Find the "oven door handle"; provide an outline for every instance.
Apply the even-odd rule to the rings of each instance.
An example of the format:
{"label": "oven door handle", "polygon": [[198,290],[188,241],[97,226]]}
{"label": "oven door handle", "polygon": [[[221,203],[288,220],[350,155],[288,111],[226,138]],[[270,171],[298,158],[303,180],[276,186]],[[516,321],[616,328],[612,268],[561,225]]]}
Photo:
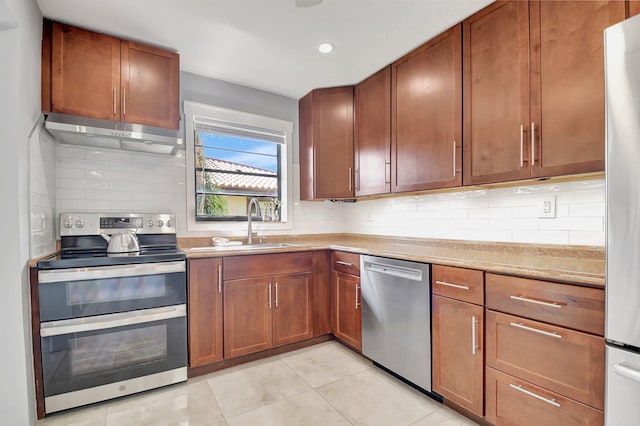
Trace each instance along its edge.
{"label": "oven door handle", "polygon": [[172,262],[161,262],[134,264],[111,266],[89,267],[51,270],[42,270],[38,272],[38,283],[49,283],[101,279],[116,278],[147,275],[156,275],[179,272],[184,272],[186,269],[184,261],[174,261]]}
{"label": "oven door handle", "polygon": [[68,334],[86,332],[145,323],[175,318],[186,317],[186,304],[179,305],[147,309],[118,313],[79,318],[60,320],[41,323],[40,330],[41,337],[49,337]]}

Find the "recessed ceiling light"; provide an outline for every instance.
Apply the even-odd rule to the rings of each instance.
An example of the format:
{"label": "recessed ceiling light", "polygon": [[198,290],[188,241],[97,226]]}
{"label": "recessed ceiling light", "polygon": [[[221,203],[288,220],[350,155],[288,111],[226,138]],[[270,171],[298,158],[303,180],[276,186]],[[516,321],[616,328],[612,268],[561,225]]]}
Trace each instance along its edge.
{"label": "recessed ceiling light", "polygon": [[327,42],[323,42],[318,45],[318,51],[322,53],[330,53],[334,48],[333,44]]}

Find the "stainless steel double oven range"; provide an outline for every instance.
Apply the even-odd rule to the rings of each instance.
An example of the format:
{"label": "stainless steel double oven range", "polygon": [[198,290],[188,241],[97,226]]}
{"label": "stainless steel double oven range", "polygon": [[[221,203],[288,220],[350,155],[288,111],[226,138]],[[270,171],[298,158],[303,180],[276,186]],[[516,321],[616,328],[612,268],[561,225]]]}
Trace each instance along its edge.
{"label": "stainless steel double oven range", "polygon": [[[187,343],[185,254],[177,248],[175,216],[171,214],[118,214],[74,213],[60,215],[61,250],[59,255],[38,262],[38,299],[42,361],[42,380],[44,395],[44,412],[49,413],[130,394],[187,380]],[[128,237],[139,244],[117,247],[118,253],[108,253],[112,246],[107,241],[122,233],[132,233]]]}

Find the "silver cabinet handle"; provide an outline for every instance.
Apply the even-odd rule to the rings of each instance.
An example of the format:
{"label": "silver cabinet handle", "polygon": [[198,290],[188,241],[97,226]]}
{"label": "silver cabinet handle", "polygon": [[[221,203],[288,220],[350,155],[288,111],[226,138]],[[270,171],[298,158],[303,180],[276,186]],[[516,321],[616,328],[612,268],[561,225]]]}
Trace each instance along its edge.
{"label": "silver cabinet handle", "polygon": [[531,166],[535,165],[535,123],[531,121]]}
{"label": "silver cabinet handle", "polygon": [[549,332],[541,330],[518,323],[511,322],[510,325],[517,328],[533,332],[547,336],[556,338],[560,339],[563,337],[557,333],[553,332]]}
{"label": "silver cabinet handle", "polygon": [[86,332],[139,324],[182,317],[186,316],[186,304],[171,306],[111,314],[100,315],[87,317],[53,321],[42,323],[40,327],[42,337],[49,337],[68,334]]}
{"label": "silver cabinet handle", "polygon": [[513,389],[523,393],[537,399],[559,408],[560,408],[560,404],[555,399],[549,399],[532,392],[525,389],[520,385],[510,384],[509,386]]}
{"label": "silver cabinet handle", "polygon": [[524,126],[522,123],[520,126],[520,167],[524,167]]}
{"label": "silver cabinet handle", "polygon": [[562,308],[562,305],[556,302],[548,302],[532,299],[522,296],[517,296],[511,295],[510,298],[514,300],[541,305],[560,309]]}
{"label": "silver cabinet handle", "polygon": [[455,179],[456,175],[456,142],[454,139],[453,144],[453,176]]}
{"label": "silver cabinet handle", "polygon": [[474,356],[479,348],[476,341],[477,337],[476,336],[476,326],[478,322],[475,316],[472,316],[471,320],[472,334],[472,353]]}
{"label": "silver cabinet handle", "polygon": [[349,262],[341,261],[337,260],[339,261],[336,261],[335,263],[346,266],[352,267],[353,265],[353,264]]}
{"label": "silver cabinet handle", "polygon": [[348,188],[350,192],[352,189],[352,167],[349,167],[348,170]]}
{"label": "silver cabinet handle", "polygon": [[354,172],[356,178],[355,181],[355,189],[359,191],[360,189],[360,173],[359,169],[355,169]]}
{"label": "silver cabinet handle", "polygon": [[360,286],[358,285],[356,285],[355,291],[356,289],[355,298],[355,309],[357,310],[360,305],[359,300],[359,294]]}
{"label": "silver cabinet handle", "polygon": [[445,281],[440,281],[436,280],[435,283],[441,285],[455,288],[459,289],[468,290],[470,289],[470,287],[462,285],[450,283]]}
{"label": "silver cabinet handle", "polygon": [[122,108],[123,112],[122,115],[125,116],[126,114],[126,89],[124,86],[122,90],[123,92]]}
{"label": "silver cabinet handle", "polygon": [[640,383],[640,370],[628,365],[623,364],[625,363],[620,363],[614,365],[613,369],[616,374],[622,377],[626,378],[635,382]]}
{"label": "silver cabinet handle", "polygon": [[117,89],[115,85],[113,88],[113,112],[114,116],[115,116],[117,112],[116,107],[116,97]]}
{"label": "silver cabinet handle", "polygon": [[275,285],[275,307],[278,308],[278,282],[276,282]]}
{"label": "silver cabinet handle", "polygon": [[220,294],[222,291],[222,265],[221,263],[218,267],[218,290]]}
{"label": "silver cabinet handle", "polygon": [[390,184],[391,166],[391,162],[385,160],[385,184]]}
{"label": "silver cabinet handle", "polygon": [[272,307],[272,285],[270,282],[268,285],[268,305],[271,310]]}

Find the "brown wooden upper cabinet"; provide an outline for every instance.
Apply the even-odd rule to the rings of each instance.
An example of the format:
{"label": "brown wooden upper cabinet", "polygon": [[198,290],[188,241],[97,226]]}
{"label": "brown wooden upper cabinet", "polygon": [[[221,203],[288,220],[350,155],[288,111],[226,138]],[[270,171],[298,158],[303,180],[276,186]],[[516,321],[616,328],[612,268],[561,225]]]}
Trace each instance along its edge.
{"label": "brown wooden upper cabinet", "polygon": [[461,24],[456,26],[436,37],[392,64],[391,172],[391,192],[414,191],[457,186],[461,185],[462,107],[462,81]]}
{"label": "brown wooden upper cabinet", "polygon": [[388,66],[355,86],[355,119],[354,142],[355,178],[355,196],[363,196],[390,193],[391,188],[391,160],[390,156],[391,144],[391,68]]}
{"label": "brown wooden upper cabinet", "polygon": [[175,129],[179,129],[179,54],[62,24],[45,21],[43,33],[42,108],[44,112],[53,112]]}
{"label": "brown wooden upper cabinet", "polygon": [[640,14],[640,0],[629,0],[627,3],[627,17],[630,17],[635,15]]}
{"label": "brown wooden upper cabinet", "polygon": [[340,87],[314,90],[299,100],[300,145],[300,200],[325,199],[343,199],[354,198],[353,169],[353,86]]}
{"label": "brown wooden upper cabinet", "polygon": [[604,170],[604,88],[603,29],[625,19],[625,3],[618,1],[531,1],[502,1],[494,3],[463,22],[464,140],[464,185],[600,171]]}

